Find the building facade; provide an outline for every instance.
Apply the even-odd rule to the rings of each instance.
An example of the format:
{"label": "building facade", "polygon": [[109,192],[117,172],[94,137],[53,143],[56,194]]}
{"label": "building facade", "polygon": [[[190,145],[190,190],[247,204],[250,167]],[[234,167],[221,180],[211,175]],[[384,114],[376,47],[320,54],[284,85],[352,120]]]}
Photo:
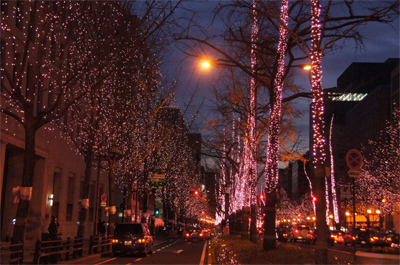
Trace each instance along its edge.
{"label": "building facade", "polygon": [[[337,87],[324,90],[324,96],[325,110],[324,114],[326,131],[327,146],[327,150],[332,146],[332,152],[328,154],[327,161],[334,161],[333,169],[332,171],[337,183],[345,184],[342,190],[351,190],[351,179],[348,174],[349,169],[346,163],[346,153],[352,149],[361,150],[368,142],[368,140],[378,139],[380,132],[386,127],[386,121],[391,121],[394,107],[393,102],[399,102],[399,58],[389,58],[385,62],[379,63],[353,63],[337,78]],[[337,187],[338,203],[342,205],[340,215],[340,222],[343,227],[346,223],[345,206],[345,202],[348,198],[347,194],[341,194],[341,190]],[[398,213],[386,218],[387,222],[385,225],[389,228],[395,226],[398,230]],[[357,225],[366,225],[366,220],[357,219]],[[310,128],[310,151],[312,147],[312,128]],[[398,212],[398,208],[393,210]]]}

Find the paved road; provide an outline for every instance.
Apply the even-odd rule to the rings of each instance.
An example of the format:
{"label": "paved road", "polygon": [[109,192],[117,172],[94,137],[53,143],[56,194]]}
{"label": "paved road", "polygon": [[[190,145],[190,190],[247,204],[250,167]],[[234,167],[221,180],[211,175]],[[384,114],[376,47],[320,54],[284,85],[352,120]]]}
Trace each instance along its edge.
{"label": "paved road", "polygon": [[78,261],[76,262],[95,265],[106,264],[122,264],[126,265],[147,264],[190,264],[203,265],[206,255],[207,247],[207,241],[202,241],[188,242],[183,239],[174,239],[168,241],[162,242],[155,245],[153,254],[149,254],[147,257],[131,255],[118,257],[110,257],[102,258],[98,256],[96,257],[88,257],[87,259]]}

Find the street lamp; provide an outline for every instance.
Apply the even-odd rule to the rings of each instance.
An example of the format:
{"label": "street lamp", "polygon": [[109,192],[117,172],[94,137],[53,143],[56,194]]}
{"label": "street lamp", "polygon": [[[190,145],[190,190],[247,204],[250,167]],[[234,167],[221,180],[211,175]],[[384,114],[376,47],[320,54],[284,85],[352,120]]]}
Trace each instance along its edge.
{"label": "street lamp", "polygon": [[211,65],[210,61],[206,60],[201,61],[201,64],[200,64],[203,69],[208,69],[212,66]]}

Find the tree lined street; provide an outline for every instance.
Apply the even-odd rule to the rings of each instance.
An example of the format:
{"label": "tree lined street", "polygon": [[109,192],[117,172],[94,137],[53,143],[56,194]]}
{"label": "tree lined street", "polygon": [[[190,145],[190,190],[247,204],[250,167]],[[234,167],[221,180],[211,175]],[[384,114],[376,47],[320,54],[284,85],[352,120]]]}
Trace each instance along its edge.
{"label": "tree lined street", "polygon": [[[317,238],[313,252],[316,264],[328,264],[329,255],[328,240],[332,230],[341,230],[356,238],[358,229],[384,233],[391,241],[387,247],[397,248],[400,206],[399,89],[399,54],[388,54],[384,62],[354,62],[337,77],[336,87],[325,88],[323,67],[331,54],[368,49],[364,44],[366,29],[375,25],[398,29],[399,1],[324,1],[320,0],[246,1],[211,1],[205,18],[195,6],[202,3],[181,1],[124,1],[2,1],[1,6],[1,190],[1,240],[12,244],[35,245],[37,255],[40,244],[46,241],[50,219],[60,221],[51,238],[59,244],[73,238],[92,244],[95,236],[112,236],[117,223],[142,223],[145,231],[156,238],[166,234],[183,237],[170,237],[168,242],[157,241],[153,254],[147,257],[115,257],[100,261],[88,260],[89,264],[200,264],[208,262],[208,240],[187,242],[182,234],[195,228],[202,232],[225,236],[233,235],[250,245],[262,242],[262,252],[278,251],[277,230],[284,228],[293,234],[300,224],[317,230]],[[307,64],[309,68],[307,87],[301,87],[298,70]],[[182,56],[185,67],[183,74],[170,74],[170,69],[178,73],[180,67],[169,62]],[[297,126],[309,120],[306,144]],[[203,98],[200,83],[209,82],[207,96]],[[142,244],[145,238],[136,238],[123,244]],[[349,249],[335,246],[334,250],[347,256]],[[297,103],[303,99],[308,110],[304,114]],[[195,87],[187,79],[202,78]],[[208,60],[203,69],[198,66],[203,59]],[[384,240],[371,236],[365,241]],[[190,78],[185,72],[192,69]]]}

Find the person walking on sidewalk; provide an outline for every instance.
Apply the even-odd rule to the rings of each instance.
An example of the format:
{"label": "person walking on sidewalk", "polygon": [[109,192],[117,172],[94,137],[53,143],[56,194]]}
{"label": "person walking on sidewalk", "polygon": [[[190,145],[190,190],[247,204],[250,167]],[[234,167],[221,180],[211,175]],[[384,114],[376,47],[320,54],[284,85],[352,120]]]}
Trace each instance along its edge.
{"label": "person walking on sidewalk", "polygon": [[56,217],[52,216],[52,220],[49,225],[48,229],[49,235],[51,240],[57,240],[58,238],[59,223]]}

